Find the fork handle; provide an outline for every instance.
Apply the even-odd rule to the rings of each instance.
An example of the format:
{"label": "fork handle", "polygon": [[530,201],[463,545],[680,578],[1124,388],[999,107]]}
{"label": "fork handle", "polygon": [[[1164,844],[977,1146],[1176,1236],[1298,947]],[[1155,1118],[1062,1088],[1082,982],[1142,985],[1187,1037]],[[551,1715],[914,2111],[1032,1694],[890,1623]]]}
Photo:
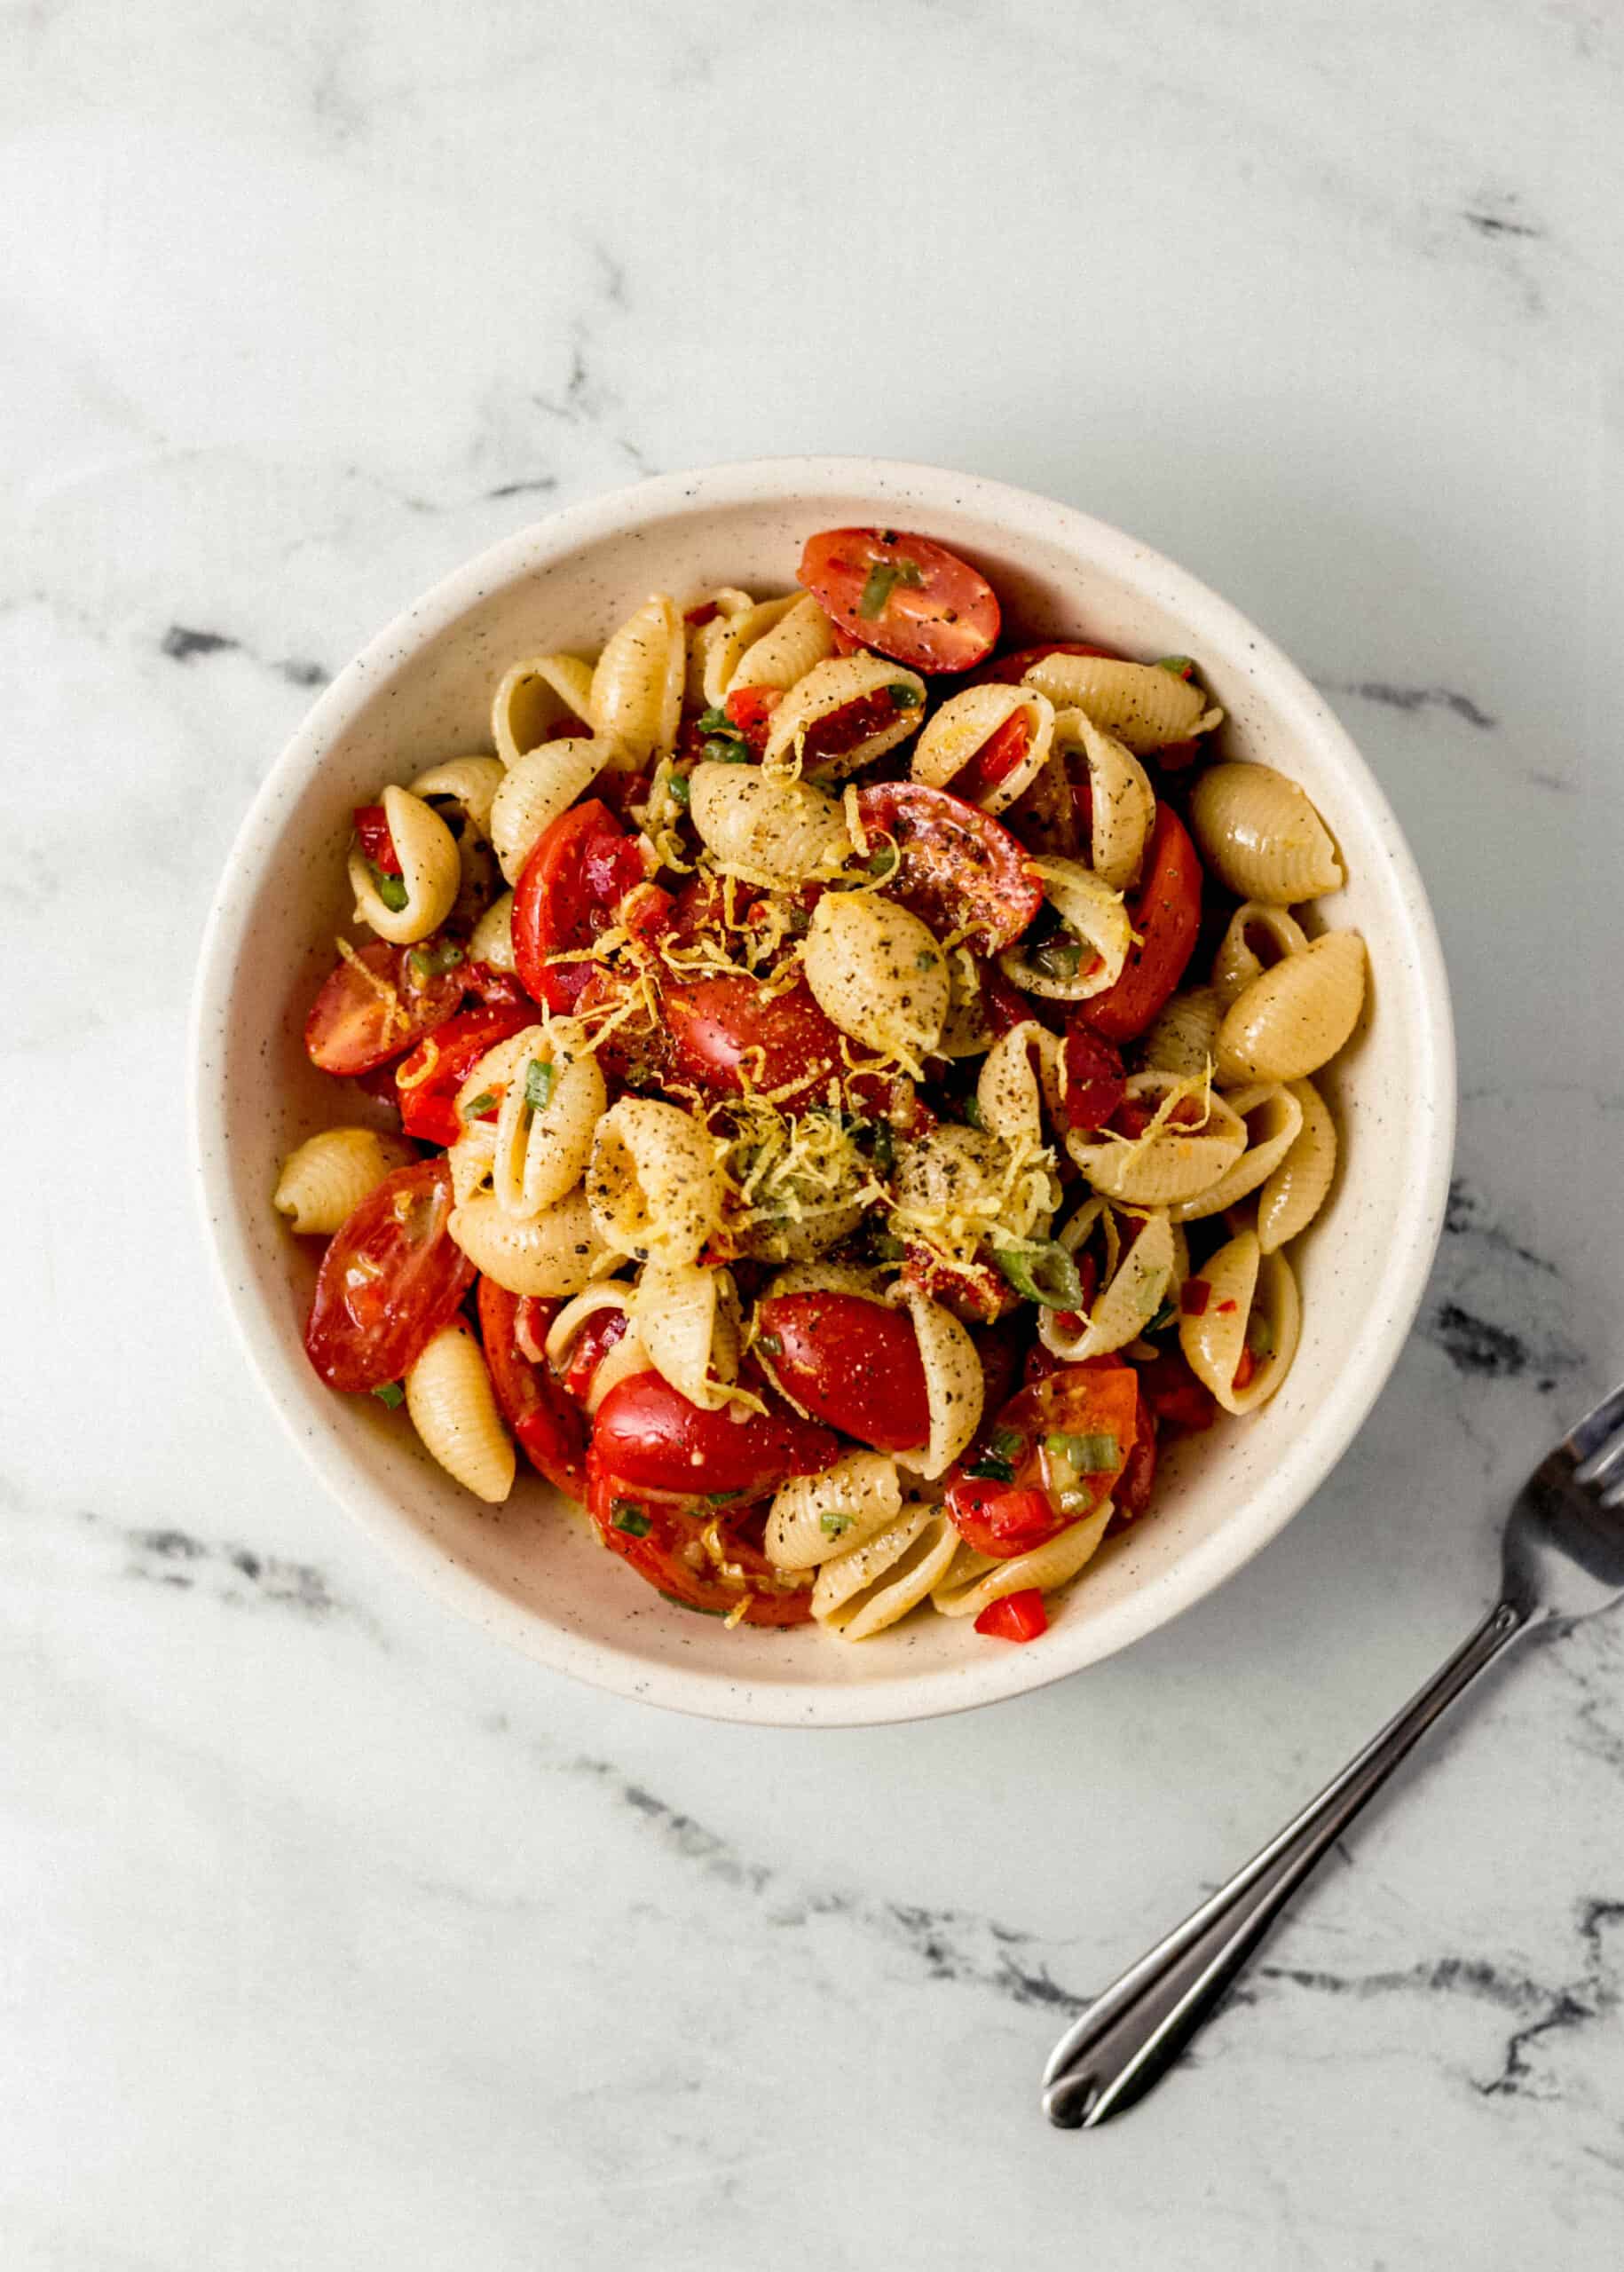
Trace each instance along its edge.
{"label": "fork handle", "polygon": [[1526,1624],[1528,1611],[1502,1599],[1430,1681],[1319,1795],[1223,1887],[1123,1974],[1084,2012],[1056,2046],[1045,2070],[1044,2109],[1052,2123],[1062,2128],[1094,2127],[1130,2104],[1155,2083],[1214,2009],[1293,1892],[1431,1724]]}

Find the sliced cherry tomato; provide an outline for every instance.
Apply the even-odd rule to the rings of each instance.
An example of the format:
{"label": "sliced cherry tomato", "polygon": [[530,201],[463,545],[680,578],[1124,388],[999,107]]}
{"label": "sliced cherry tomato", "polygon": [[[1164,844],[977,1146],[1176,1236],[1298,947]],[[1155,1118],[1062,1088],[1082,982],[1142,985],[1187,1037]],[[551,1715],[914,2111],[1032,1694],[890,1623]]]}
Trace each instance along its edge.
{"label": "sliced cherry tomato", "polygon": [[629,1321],[624,1309],[611,1308],[597,1312],[589,1317],[573,1340],[563,1384],[567,1392],[583,1406],[586,1402],[598,1366],[606,1353],[624,1337]]}
{"label": "sliced cherry tomato", "polygon": [[655,883],[644,881],[635,885],[621,902],[618,916],[634,946],[652,951],[675,927],[677,904],[672,895]]}
{"label": "sliced cherry tomato", "polygon": [[1216,1399],[1193,1372],[1180,1351],[1175,1348],[1161,1352],[1152,1361],[1138,1369],[1142,1393],[1148,1409],[1159,1424],[1186,1432],[1201,1432],[1212,1425],[1217,1411]]}
{"label": "sliced cherry tomato", "polygon": [[1040,643],[996,658],[983,664],[974,674],[973,682],[1019,683],[1031,666],[1053,654],[1090,655],[1113,659],[1123,659],[1118,651],[1090,643],[1076,641],[1052,641]]}
{"label": "sliced cherry tomato", "polygon": [[812,722],[799,739],[804,761],[809,769],[835,757],[843,756],[894,725],[902,711],[913,707],[913,690],[900,685],[895,688],[886,686],[857,697]]}
{"label": "sliced cherry tomato", "polygon": [[1005,1597],[989,1605],[974,1619],[974,1629],[982,1635],[1023,1645],[1038,1637],[1048,1629],[1048,1621],[1041,1593],[1037,1589],[1025,1589]]}
{"label": "sliced cherry tomato", "polygon": [[[602,1540],[644,1581],[679,1605],[725,1617],[746,1601],[742,1622],[768,1627],[792,1626],[806,1621],[811,1614],[810,1588],[792,1584],[767,1561],[761,1546],[761,1514],[706,1507],[690,1514],[643,1495],[636,1486],[613,1474],[593,1451],[587,1456],[588,1509]],[[730,1584],[706,1544],[708,1533],[721,1558],[737,1574]]]}
{"label": "sliced cherry tomato", "polygon": [[446,1227],[453,1203],[450,1175],[442,1158],[415,1162],[391,1172],[353,1211],[327,1246],[320,1266],[305,1335],[305,1349],[316,1370],[330,1388],[356,1393],[399,1379],[437,1331],[451,1319],[474,1276],[473,1267],[452,1240]]}
{"label": "sliced cherry tomato", "polygon": [[865,642],[862,637],[847,630],[841,624],[832,623],[832,627],[836,653],[843,658],[865,651]]}
{"label": "sliced cherry tomato", "polygon": [[1123,1100],[1125,1077],[1120,1053],[1114,1045],[1093,1032],[1073,1011],[1062,1045],[1060,1061],[1065,1083],[1060,1116],[1064,1128],[1096,1129],[1104,1127]]}
{"label": "sliced cherry tomato", "polygon": [[468,992],[487,1006],[501,1005],[515,1006],[529,1010],[532,1006],[531,998],[516,974],[483,961],[471,961],[463,966],[462,974]]}
{"label": "sliced cherry tomato", "polygon": [[996,1415],[1014,1391],[1021,1374],[1026,1328],[1013,1317],[989,1324],[972,1328],[972,1336],[981,1367],[983,1392],[981,1404],[982,1414]]}
{"label": "sliced cherry tomato", "polygon": [[978,959],[981,998],[987,1021],[995,1037],[1000,1037],[1016,1026],[1042,1014],[1043,1003],[1027,996],[1011,982],[994,962]]}
{"label": "sliced cherry tomato", "polygon": [[1026,853],[999,822],[950,793],[914,782],[879,783],[859,789],[856,803],[864,829],[890,835],[897,846],[901,865],[887,889],[942,936],[953,930],[969,933],[990,953],[1008,947],[1023,933],[1044,903],[1041,883]]}
{"label": "sliced cherry tomato", "polygon": [[318,992],[306,1022],[304,1042],[315,1065],[332,1075],[361,1076],[402,1054],[454,1014],[464,995],[464,971],[460,966],[442,972],[433,968],[432,940],[412,951],[379,941],[343,957]]}
{"label": "sliced cherry tomato", "polygon": [[772,995],[751,978],[724,975],[664,988],[662,1000],[674,1067],[682,1076],[713,1095],[738,1094],[747,1086],[775,1093],[793,1081],[808,1091],[820,1088],[844,1069],[840,1036],[801,980],[783,994]]}
{"label": "sliced cherry tomato", "polygon": [[1157,1455],[1156,1421],[1141,1389],[1135,1443],[1114,1491],[1113,1530],[1141,1517],[1149,1503],[1154,1486]]}
{"label": "sliced cherry tomato", "polygon": [[462,1011],[423,1039],[395,1071],[397,1096],[404,1132],[422,1140],[449,1147],[462,1132],[453,1099],[477,1061],[491,1049],[535,1022],[533,1005],[521,1007],[498,1006]]}
{"label": "sliced cherry tomato", "polygon": [[1160,802],[1147,852],[1143,879],[1127,909],[1135,938],[1121,975],[1110,988],[1078,1006],[1078,1021],[1110,1040],[1119,1042],[1138,1037],[1150,1024],[1179,982],[1194,947],[1201,922],[1202,871],[1196,851],[1182,823],[1165,802]]}
{"label": "sliced cherry tomato", "polygon": [[1032,740],[1029,720],[1022,711],[1016,711],[988,738],[954,777],[952,793],[973,803],[1014,772],[1025,758]]}
{"label": "sliced cherry tomato", "polygon": [[764,749],[774,714],[783,698],[782,690],[770,686],[748,686],[733,689],[726,698],[723,706],[726,718],[737,728],[753,753],[760,756]]}
{"label": "sliced cherry tomato", "polygon": [[747,1497],[764,1495],[793,1475],[820,1472],[840,1456],[840,1441],[832,1432],[781,1408],[737,1421],[727,1410],[706,1412],[692,1404],[652,1369],[618,1381],[600,1405],[593,1424],[593,1443],[603,1465],[643,1491],[686,1494],[737,1493]]}
{"label": "sliced cherry tomato", "polygon": [[757,1318],[774,1373],[787,1395],[816,1418],[879,1450],[908,1450],[925,1446],[930,1435],[929,1398],[915,1327],[908,1313],[887,1309],[857,1295],[809,1292],[777,1297],[761,1305]]}
{"label": "sliced cherry tomato", "polygon": [[[579,1501],[585,1498],[587,1428],[583,1416],[547,1369],[526,1353],[518,1341],[521,1299],[483,1275],[478,1283],[477,1306],[481,1337],[497,1402],[510,1430],[535,1467],[553,1486]],[[544,1309],[556,1314],[560,1303],[532,1304],[525,1316],[526,1337],[534,1347],[537,1328],[543,1335],[551,1318],[538,1314]]]}
{"label": "sliced cherry tomato", "polygon": [[[1068,1364],[1022,1389],[1000,1412],[992,1429],[981,1437],[997,1458],[1013,1471],[1007,1477],[975,1477],[962,1468],[947,1490],[948,1511],[964,1537],[980,1551],[1004,1557],[1022,1551],[1093,1512],[1112,1492],[1138,1439],[1139,1389],[1135,1372],[1120,1362]],[[1051,1438],[1111,1440],[1116,1457],[1104,1467],[1079,1469],[1071,1453],[1051,1443]],[[1049,1530],[1042,1532],[1030,1501],[1041,1495],[1049,1509]],[[1060,1476],[1067,1477],[1067,1504],[1061,1506],[1056,1486]],[[1020,1504],[996,1511],[990,1503],[1006,1496]]]}
{"label": "sliced cherry tomato", "polygon": [[403,874],[401,863],[390,830],[385,807],[381,803],[355,808],[353,816],[358,840],[364,857],[383,873],[398,877]]}
{"label": "sliced cherry tomato", "polygon": [[512,927],[515,957],[519,976],[534,999],[558,1013],[576,1007],[593,966],[589,961],[552,963],[550,957],[587,950],[612,920],[621,898],[645,878],[638,844],[619,825],[600,798],[595,797],[567,810],[545,831],[528,858],[515,893]]}
{"label": "sliced cherry tomato", "polygon": [[960,1535],[975,1551],[1006,1559],[1044,1544],[1066,1526],[1068,1519],[1056,1510],[1046,1490],[1035,1487],[1017,1487],[990,1479],[959,1476],[948,1484],[946,1495],[947,1511]]}
{"label": "sliced cherry tomato", "polygon": [[966,671],[983,659],[995,643],[1000,623],[999,604],[989,584],[974,567],[931,539],[887,528],[846,528],[818,533],[807,541],[797,580],[817,598],[832,621],[870,648],[924,673]]}

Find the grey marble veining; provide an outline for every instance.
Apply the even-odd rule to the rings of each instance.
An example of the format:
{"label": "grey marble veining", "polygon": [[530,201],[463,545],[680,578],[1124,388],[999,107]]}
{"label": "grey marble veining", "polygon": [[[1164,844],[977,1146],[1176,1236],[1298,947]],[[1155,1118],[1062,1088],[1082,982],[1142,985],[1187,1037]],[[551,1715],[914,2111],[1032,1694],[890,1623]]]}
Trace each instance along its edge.
{"label": "grey marble veining", "polygon": [[[1178,2078],[1098,2139],[1054,2137],[1036,2113],[1037,2071],[1065,2016],[1273,1828],[1465,1630],[1491,1586],[1500,1507],[1540,1447],[1624,1368],[1619,864],[1624,826],[1614,650],[1624,589],[1620,17],[1585,4],[1332,8],[835,5],[777,16],[713,4],[465,11],[43,0],[4,15],[0,635],[11,769],[0,887],[13,993],[4,1034],[11,1264],[0,1495],[0,2261],[22,2272],[219,2272],[219,2267],[981,2267],[1073,2256],[1212,2268],[1612,2267],[1624,2212],[1624,1627],[1597,1623],[1510,1668],[1341,1851]],[[241,1372],[207,1280],[184,1172],[184,1015],[201,913],[248,795],[317,688],[413,592],[532,516],[652,469],[806,448],[961,463],[1070,499],[1160,543],[1251,612],[1327,690],[1391,794],[1432,889],[1457,993],[1463,1085],[1457,1179],[1434,1278],[1404,1359],[1353,1452],[1274,1547],[1179,1625],[1064,1687],[964,1721],[817,1739],[694,1725],[573,1689],[499,1653],[411,1590],[315,1492]]]}

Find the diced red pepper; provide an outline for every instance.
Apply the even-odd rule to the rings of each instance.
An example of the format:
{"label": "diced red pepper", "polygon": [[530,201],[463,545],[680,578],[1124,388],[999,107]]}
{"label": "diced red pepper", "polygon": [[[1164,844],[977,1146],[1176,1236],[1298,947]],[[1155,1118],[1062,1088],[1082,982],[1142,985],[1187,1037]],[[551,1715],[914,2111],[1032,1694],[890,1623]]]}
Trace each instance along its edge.
{"label": "diced red pepper", "polygon": [[987,1606],[974,1620],[974,1629],[982,1635],[1023,1645],[1040,1637],[1049,1627],[1041,1593],[1037,1589],[1027,1589],[1006,1596]]}
{"label": "diced red pepper", "polygon": [[379,803],[355,808],[353,816],[357,834],[363,855],[372,865],[385,874],[398,877],[404,872],[389,826],[384,806]]}

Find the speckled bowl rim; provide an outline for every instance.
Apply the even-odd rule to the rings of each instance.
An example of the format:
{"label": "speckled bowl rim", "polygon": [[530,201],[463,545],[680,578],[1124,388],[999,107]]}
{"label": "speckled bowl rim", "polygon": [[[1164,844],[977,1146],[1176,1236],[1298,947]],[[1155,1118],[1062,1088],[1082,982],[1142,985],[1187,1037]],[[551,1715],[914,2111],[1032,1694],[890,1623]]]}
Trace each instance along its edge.
{"label": "speckled bowl rim", "polygon": [[[1395,816],[1356,746],[1313,685],[1246,618],[1183,569],[1111,525],[1030,491],[940,468],[896,461],[825,456],[761,460],[665,475],[568,507],[501,541],[454,570],[379,634],[320,696],[266,777],[234,841],[204,930],[193,1006],[190,1068],[192,1154],[205,1233],[224,1301],[251,1365],[292,1440],[335,1498],[413,1575],[458,1612],[547,1666],[613,1692],[707,1717],[763,1725],[855,1726],[940,1716],[1038,1689],[1116,1653],[1191,1607],[1252,1558],[1306,1502],[1352,1442],[1391,1372],[1422,1298],[1443,1220],[1454,1145],[1456,1062],[1447,981],[1429,899]],[[1418,1059],[1431,1084],[1408,1117],[1411,1149],[1381,1290],[1381,1328],[1359,1343],[1335,1385],[1281,1462],[1211,1535],[1090,1623],[1058,1623],[1037,1650],[987,1650],[958,1665],[877,1684],[742,1683],[725,1668],[673,1668],[570,1632],[488,1585],[413,1526],[324,1429],[306,1429],[300,1416],[327,1395],[257,1289],[257,1266],[237,1217],[227,1160],[228,1098],[207,1044],[228,1015],[245,884],[269,841],[287,824],[329,746],[352,722],[386,670],[455,622],[485,592],[561,563],[580,547],[696,511],[805,499],[813,522],[818,499],[856,493],[907,503],[927,525],[931,505],[981,512],[1013,535],[1064,543],[1096,570],[1177,609],[1215,651],[1248,651],[1250,668],[1290,729],[1327,754],[1383,840],[1404,927],[1405,1012],[1425,1029]]]}

